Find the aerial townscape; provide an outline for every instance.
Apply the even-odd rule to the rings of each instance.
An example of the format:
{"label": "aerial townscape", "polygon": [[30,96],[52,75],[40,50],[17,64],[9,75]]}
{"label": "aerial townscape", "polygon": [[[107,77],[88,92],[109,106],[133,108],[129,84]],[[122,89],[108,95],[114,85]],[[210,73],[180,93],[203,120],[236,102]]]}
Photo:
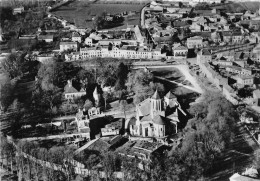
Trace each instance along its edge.
{"label": "aerial townscape", "polygon": [[36,0],[0,0],[0,162],[0,180],[15,181],[175,181],[253,181],[260,180],[260,0]]}

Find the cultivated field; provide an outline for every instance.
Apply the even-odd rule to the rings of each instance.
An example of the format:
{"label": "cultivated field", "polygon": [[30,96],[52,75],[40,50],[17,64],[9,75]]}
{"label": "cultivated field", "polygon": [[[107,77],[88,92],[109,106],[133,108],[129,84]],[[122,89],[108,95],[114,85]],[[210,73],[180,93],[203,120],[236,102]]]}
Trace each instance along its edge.
{"label": "cultivated field", "polygon": [[225,8],[226,10],[226,12],[234,12],[232,13],[236,12],[239,13],[249,10],[253,12],[254,12],[259,9],[260,3],[260,1],[257,1],[253,2],[241,2],[233,3],[222,6],[222,8]]}
{"label": "cultivated field", "polygon": [[126,27],[127,24],[139,24],[140,20],[140,11],[144,5],[145,4],[99,4],[95,3],[91,4],[84,2],[80,1],[76,1],[74,2],[69,4],[61,7],[54,11],[52,13],[59,17],[61,17],[71,22],[75,22],[76,26],[81,27],[91,28],[93,27],[93,23],[90,19],[104,12],[108,13],[113,14],[121,13],[127,11],[135,11],[139,13],[128,18],[127,16],[125,19],[124,26],[116,27],[120,29]]}

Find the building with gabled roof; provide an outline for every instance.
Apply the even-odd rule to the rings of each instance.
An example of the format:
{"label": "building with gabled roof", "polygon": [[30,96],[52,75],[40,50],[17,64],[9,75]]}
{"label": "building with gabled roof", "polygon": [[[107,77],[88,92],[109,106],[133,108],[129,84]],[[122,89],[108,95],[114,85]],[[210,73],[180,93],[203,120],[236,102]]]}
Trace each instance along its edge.
{"label": "building with gabled roof", "polygon": [[173,47],[173,54],[174,58],[187,58],[188,50],[189,49],[183,46],[178,46],[180,47]]}
{"label": "building with gabled roof", "polygon": [[77,32],[73,32],[72,35],[72,41],[75,42],[79,42],[80,44],[81,40],[81,37],[79,33]]}
{"label": "building with gabled roof", "polygon": [[79,91],[72,86],[72,81],[70,80],[66,81],[68,82],[66,86],[64,88],[65,99],[69,100],[70,101],[75,100],[73,99],[78,98],[82,96],[86,95],[86,91],[82,88],[79,90],[81,91]]}
{"label": "building with gabled roof", "polygon": [[53,35],[39,35],[38,38],[38,40],[48,42],[46,43],[53,42]]}
{"label": "building with gabled roof", "polygon": [[193,36],[195,37],[188,38],[187,41],[187,45],[188,49],[192,49],[197,47],[198,48],[202,47],[203,45],[203,38],[199,36]]}
{"label": "building with gabled roof", "polygon": [[198,51],[197,58],[197,62],[198,64],[207,62],[211,62],[212,60],[212,56],[211,52],[207,49],[202,49],[199,53]]}
{"label": "building with gabled roof", "polygon": [[129,122],[130,134],[134,136],[145,137],[153,137],[159,140],[166,140],[167,136],[173,133],[177,133],[177,123],[179,122],[178,113],[179,109],[185,116],[185,114],[182,110],[180,105],[177,100],[176,96],[175,96],[169,91],[163,99],[162,99],[159,94],[157,90],[156,90],[152,97],[147,99],[140,103],[136,105],[136,116],[131,118]]}
{"label": "building with gabled roof", "polygon": [[77,42],[60,42],[60,51],[71,50],[69,49],[76,50],[77,50],[78,46]]}

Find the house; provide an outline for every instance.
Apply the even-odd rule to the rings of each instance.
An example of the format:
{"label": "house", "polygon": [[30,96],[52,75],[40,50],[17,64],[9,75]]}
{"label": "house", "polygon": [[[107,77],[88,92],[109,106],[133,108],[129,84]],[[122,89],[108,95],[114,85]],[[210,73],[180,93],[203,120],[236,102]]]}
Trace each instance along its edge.
{"label": "house", "polygon": [[96,115],[100,115],[101,114],[100,109],[99,107],[93,107],[89,109],[88,112],[89,117],[95,116]]}
{"label": "house", "polygon": [[109,44],[112,44],[113,46],[117,46],[121,45],[121,40],[119,39],[101,39],[103,40],[99,40],[99,45],[102,46],[109,46]]}
{"label": "house", "polygon": [[70,50],[74,50],[77,51],[78,46],[77,42],[60,42],[60,51]]}
{"label": "house", "polygon": [[89,122],[88,115],[86,113],[85,109],[81,110],[80,108],[79,110],[75,117],[75,120],[77,124],[77,128],[79,133],[83,133],[89,136],[87,137],[90,138],[90,133]]}
{"label": "house", "polygon": [[188,50],[189,49],[183,46],[181,46],[174,48],[173,46],[173,50],[172,50],[174,58],[178,59],[181,58],[187,58]]}
{"label": "house", "polygon": [[247,61],[243,60],[236,60],[235,62],[234,60],[234,64],[238,65],[239,66],[244,68],[247,64]]}
{"label": "house", "polygon": [[24,12],[24,7],[22,6],[23,7],[15,8],[13,10],[13,15],[20,14]]}
{"label": "house", "polygon": [[259,30],[260,26],[260,20],[251,20],[250,23],[250,28],[252,28],[256,30]]}
{"label": "house", "polygon": [[72,52],[69,54],[65,54],[65,61],[69,62],[70,61],[76,61],[80,59],[81,59],[80,52]]}
{"label": "house", "polygon": [[85,44],[91,47],[93,44],[93,40],[91,38],[87,37],[85,40]]}
{"label": "house", "polygon": [[224,60],[218,60],[220,61],[215,61],[214,64],[216,64],[224,66],[232,66],[233,64],[233,62]]}
{"label": "house", "polygon": [[104,136],[111,136],[114,135],[112,136],[119,135],[120,128],[117,127],[111,124],[109,124],[104,127],[106,128],[101,128],[101,135]]}
{"label": "house", "polygon": [[232,40],[232,32],[230,31],[223,31],[222,33],[223,41],[226,43],[230,43]]}
{"label": "house", "polygon": [[254,83],[254,77],[252,76],[248,76],[239,75],[235,76],[232,76],[233,79],[236,80],[237,84],[238,87],[242,87],[247,86],[245,85],[252,86]]}
{"label": "house", "polygon": [[236,44],[240,44],[243,43],[243,38],[244,40],[242,33],[240,32],[233,32],[232,37],[232,43]]}
{"label": "house", "polygon": [[53,61],[54,59],[54,55],[44,54],[40,55],[37,56],[37,61],[41,62],[43,64],[47,64]]}
{"label": "house", "polygon": [[72,34],[72,40],[73,42],[77,42],[80,43],[81,41],[81,36],[78,34],[80,33],[74,32]]}
{"label": "house", "polygon": [[202,49],[199,53],[198,51],[197,58],[197,62],[198,64],[207,62],[211,62],[212,60],[212,56],[209,50],[207,49]]}
{"label": "house", "polygon": [[68,82],[64,89],[65,99],[70,100],[68,101],[72,101],[76,98],[80,98],[82,96],[86,95],[86,91],[82,88],[79,90],[81,91],[79,91],[72,86],[72,81],[70,80],[66,81]]}
{"label": "house", "polygon": [[199,36],[195,36],[195,37],[188,38],[187,41],[187,45],[188,49],[192,49],[198,47],[196,48],[201,48],[203,45],[203,38]]}
{"label": "house", "polygon": [[260,90],[258,89],[254,91],[253,90],[253,94],[254,102],[256,106],[260,106]]}
{"label": "house", "polygon": [[53,35],[39,35],[38,38],[39,41],[44,41],[48,43],[51,42],[53,42]]}
{"label": "house", "polygon": [[178,110],[181,110],[180,104],[177,102],[177,98],[170,92],[165,95],[164,99],[161,99],[157,90],[156,90],[153,96],[136,105],[136,116],[132,118],[129,123],[130,131],[131,136],[148,137],[153,137],[159,140],[166,140],[167,136],[173,133],[177,133],[177,124],[179,121],[178,114]]}
{"label": "house", "polygon": [[252,71],[251,68],[242,68],[241,73],[243,75],[248,76],[252,75]]}

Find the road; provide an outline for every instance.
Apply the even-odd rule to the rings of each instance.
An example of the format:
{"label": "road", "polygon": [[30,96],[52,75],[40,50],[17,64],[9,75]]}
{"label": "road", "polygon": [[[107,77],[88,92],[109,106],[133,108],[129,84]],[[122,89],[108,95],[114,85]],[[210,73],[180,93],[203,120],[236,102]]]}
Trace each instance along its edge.
{"label": "road", "polygon": [[146,68],[154,68],[152,69],[161,68],[176,68],[185,76],[185,80],[189,81],[192,85],[193,87],[181,84],[174,81],[172,81],[162,78],[160,79],[163,79],[172,83],[179,84],[177,85],[182,86],[195,92],[197,92],[201,94],[205,92],[203,90],[200,86],[196,79],[190,74],[189,70],[188,65],[184,65],[180,64],[181,65],[169,65],[147,66],[141,66],[135,67],[135,69]]}

